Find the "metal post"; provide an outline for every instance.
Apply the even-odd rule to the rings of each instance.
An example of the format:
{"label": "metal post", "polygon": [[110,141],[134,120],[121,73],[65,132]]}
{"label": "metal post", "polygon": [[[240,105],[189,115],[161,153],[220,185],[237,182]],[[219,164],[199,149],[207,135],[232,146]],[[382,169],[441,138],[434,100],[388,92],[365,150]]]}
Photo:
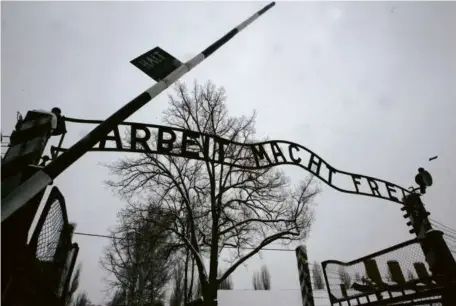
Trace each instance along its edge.
{"label": "metal post", "polygon": [[443,286],[442,301],[443,306],[452,306],[456,305],[456,262],[443,237],[443,232],[432,230],[426,233],[425,244],[427,252],[425,254],[426,260],[429,265],[433,277],[438,284]]}
{"label": "metal post", "polygon": [[11,137],[10,145],[2,161],[1,185],[2,199],[28,179],[33,171],[29,165],[38,165],[40,159],[52,132],[52,115],[36,111],[29,111],[25,119],[18,122],[14,131]]}
{"label": "metal post", "polygon": [[63,283],[63,288],[61,298],[62,301],[65,302],[67,298],[70,284],[72,277],[73,272],[77,258],[79,250],[79,247],[77,243],[73,243],[71,249],[68,254],[69,258],[69,264],[68,268],[67,273],[63,274],[64,278],[63,279],[64,285]]}
{"label": "metal post", "polygon": [[400,209],[407,212],[405,216],[404,214],[404,218],[408,218],[410,221],[406,224],[414,228],[408,232],[415,233],[418,238],[425,238],[426,232],[432,229],[432,226],[428,219],[429,214],[426,210],[420,198],[420,195],[416,193],[410,193],[404,200],[404,206]]}
{"label": "metal post", "polygon": [[296,248],[296,253],[298,265],[299,277],[300,285],[301,289],[302,299],[303,306],[313,306],[315,305],[313,296],[313,292],[311,283],[311,279],[308,262],[307,251],[305,246],[300,246]]}
{"label": "metal post", "polygon": [[162,80],[157,83],[122,107],[75,144],[65,152],[39,171],[13,191],[10,195],[3,200],[2,210],[1,214],[2,222],[14,213],[55,179],[61,173],[81,157],[97,143],[115,127],[141,108],[193,68],[195,67],[259,17],[275,5],[275,2],[272,2],[241,23],[189,61],[181,65]]}
{"label": "metal post", "polygon": [[456,305],[456,262],[443,238],[443,233],[439,231],[434,230],[428,218],[429,214],[426,210],[420,198],[419,194],[413,193],[404,198],[404,207],[400,209],[407,211],[406,216],[411,220],[407,224],[414,228],[409,233],[415,233],[420,240],[420,244],[433,277],[438,284],[444,286],[444,290],[442,297],[444,306]]}

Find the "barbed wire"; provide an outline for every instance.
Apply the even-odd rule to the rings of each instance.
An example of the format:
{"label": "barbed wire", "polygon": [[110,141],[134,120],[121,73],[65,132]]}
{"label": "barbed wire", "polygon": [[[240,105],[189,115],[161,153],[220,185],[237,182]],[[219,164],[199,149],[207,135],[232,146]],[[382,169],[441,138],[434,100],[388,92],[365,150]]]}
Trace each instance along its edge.
{"label": "barbed wire", "polygon": [[443,232],[444,236],[444,238],[451,253],[456,255],[456,230],[440,222],[430,218],[431,224],[437,229]]}
{"label": "barbed wire", "polygon": [[[429,218],[433,226],[442,231],[447,244],[449,249],[451,253],[456,255],[456,229],[451,227],[431,218]],[[123,240],[126,238],[112,235],[105,235],[101,234],[78,232],[73,233],[76,235],[93,237],[111,239]],[[269,247],[261,248],[261,251],[270,251],[291,252],[295,252],[295,249],[273,248]],[[252,250],[256,248],[252,247],[239,247],[239,249],[248,249]],[[236,249],[236,247],[230,246],[223,246],[228,249]],[[309,261],[309,265],[311,266],[315,265]],[[353,277],[355,275],[349,275]],[[318,265],[321,267],[321,264]]]}
{"label": "barbed wire", "polygon": [[[122,237],[105,235],[101,234],[90,233],[78,232],[74,232],[74,235],[85,236],[103,238],[120,240],[124,240],[127,238]],[[295,251],[294,249],[273,248],[269,248],[265,247],[267,248],[263,248],[260,250],[273,251],[296,252]],[[239,247],[239,249],[250,249],[252,250],[256,248],[252,247]],[[230,246],[223,246],[226,248],[237,249],[236,247]],[[142,237],[137,239],[142,240]]]}
{"label": "barbed wire", "polygon": [[[126,238],[121,237],[98,234],[90,233],[79,232],[75,232],[74,235],[102,238],[111,239],[120,239],[118,240],[124,239]],[[267,247],[260,250],[263,251],[274,251],[291,252],[295,252],[295,250],[293,249],[273,248]],[[340,275],[338,272],[328,271],[326,271],[328,279],[339,279]],[[316,264],[312,262],[308,262],[309,266],[313,267],[316,265],[320,267],[321,267],[321,264],[319,263]],[[240,247],[240,249],[255,249],[252,247]],[[351,278],[356,278],[355,274],[346,273],[349,274]],[[226,248],[230,248],[234,249],[236,247],[229,246],[225,246]]]}
{"label": "barbed wire", "polygon": [[[111,239],[125,239],[125,238],[114,236],[90,233],[79,232],[75,232],[74,235],[86,236],[93,237]],[[340,277],[337,272],[327,271],[326,274],[327,279],[334,281],[334,280],[339,281]],[[296,250],[292,249],[269,248],[264,248],[261,250],[272,251],[284,251],[293,252]],[[292,290],[300,291],[302,289],[285,288],[280,289],[273,289],[273,291],[277,291]],[[256,289],[234,289],[232,290],[247,291],[253,291]],[[309,266],[313,266],[317,265],[321,267],[322,265],[308,262]],[[255,249],[252,247],[242,247],[239,249]],[[319,299],[327,299],[324,297],[313,297]],[[329,286],[338,286],[335,284],[329,284]],[[227,246],[227,248],[235,248],[233,247]],[[309,283],[314,286],[313,282]],[[354,277],[354,275],[349,275]],[[327,286],[325,283],[325,287]],[[327,289],[320,289],[323,290]]]}
{"label": "barbed wire", "polygon": [[[75,232],[74,235],[75,235],[92,237],[110,239],[123,240],[127,239],[124,237],[120,237],[112,235],[107,235],[91,233],[81,232]],[[452,243],[447,243],[451,252],[455,254],[456,254],[456,236],[444,233],[446,236],[451,242]],[[295,249],[291,249],[277,248],[265,247],[267,248],[262,248],[261,251],[272,251],[291,252],[295,252]],[[256,249],[253,247],[239,247],[239,249],[251,250]],[[230,249],[236,249],[236,247],[230,246],[224,246],[225,248]],[[312,266],[315,264],[309,261],[309,265]],[[140,240],[143,238],[137,238]],[[350,276],[354,277],[354,274]]]}
{"label": "barbed wire", "polygon": [[[327,270],[325,271],[326,277],[330,282],[329,286],[339,286],[333,283],[335,281],[341,281],[342,283],[341,277],[342,277],[340,272],[336,271]],[[93,237],[111,239],[125,239],[125,238],[113,236],[98,234],[90,233],[76,232],[73,234],[77,235]],[[295,249],[272,248],[266,248],[268,247],[262,249],[262,251],[278,251],[291,252],[295,252]],[[346,270],[342,271],[352,279],[356,281],[360,277],[362,273],[360,274],[356,273],[351,273]],[[321,263],[316,263],[308,261],[308,264],[311,269],[316,266],[322,268]],[[252,247],[242,247],[239,249],[255,249]],[[311,270],[311,277],[313,277],[313,270]],[[236,247],[226,246],[228,248],[234,248]],[[315,284],[311,283],[312,287]]]}
{"label": "barbed wire", "polygon": [[453,233],[444,229],[444,228],[434,225],[433,225],[435,229],[442,231],[445,236],[450,237],[455,240],[456,240],[456,234]]}
{"label": "barbed wire", "polygon": [[456,229],[453,228],[444,224],[443,223],[438,221],[431,218],[429,218],[429,219],[434,226],[442,228],[445,228],[447,232],[449,232],[455,235],[456,235]]}

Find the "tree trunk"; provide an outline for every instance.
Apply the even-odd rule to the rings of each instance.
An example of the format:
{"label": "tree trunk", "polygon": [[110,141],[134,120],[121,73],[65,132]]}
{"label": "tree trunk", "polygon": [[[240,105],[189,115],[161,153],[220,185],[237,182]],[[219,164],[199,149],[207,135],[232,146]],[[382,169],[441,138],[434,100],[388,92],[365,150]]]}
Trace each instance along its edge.
{"label": "tree trunk", "polygon": [[218,288],[217,284],[218,270],[218,250],[219,234],[218,230],[219,218],[219,213],[217,204],[219,204],[220,200],[217,201],[215,193],[215,188],[216,184],[214,178],[211,182],[211,202],[212,210],[211,208],[212,221],[211,242],[210,253],[209,276],[208,284],[206,287],[204,298],[204,306],[217,306],[217,292]]}
{"label": "tree trunk", "polygon": [[184,304],[186,304],[189,302],[188,295],[188,270],[189,256],[189,252],[188,248],[186,248],[185,253],[185,258],[184,283]]}
{"label": "tree trunk", "polygon": [[187,301],[191,301],[193,298],[193,292],[194,274],[194,266],[195,268],[194,258],[192,254],[191,257],[191,275],[189,288],[188,292]]}
{"label": "tree trunk", "polygon": [[203,290],[203,300],[204,298],[203,306],[216,306],[218,305],[217,300],[217,287],[216,283],[208,283]]}

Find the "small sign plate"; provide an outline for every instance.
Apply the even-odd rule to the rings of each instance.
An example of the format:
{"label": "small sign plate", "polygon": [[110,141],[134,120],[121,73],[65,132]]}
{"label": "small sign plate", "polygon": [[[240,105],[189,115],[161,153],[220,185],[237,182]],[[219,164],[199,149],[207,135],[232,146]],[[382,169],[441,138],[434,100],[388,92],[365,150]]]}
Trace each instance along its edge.
{"label": "small sign plate", "polygon": [[157,47],[134,59],[129,63],[131,63],[146,74],[153,79],[158,82],[164,78],[181,65],[183,64],[171,55],[159,47]]}

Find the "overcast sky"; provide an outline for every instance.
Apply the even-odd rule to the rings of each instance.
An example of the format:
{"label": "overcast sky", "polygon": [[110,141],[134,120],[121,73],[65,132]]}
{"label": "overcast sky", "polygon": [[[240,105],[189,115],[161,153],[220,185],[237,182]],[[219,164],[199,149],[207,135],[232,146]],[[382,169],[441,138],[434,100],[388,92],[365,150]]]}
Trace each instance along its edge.
{"label": "overcast sky", "polygon": [[[314,151],[336,168],[385,179],[407,188],[412,184],[418,167],[425,167],[434,176],[434,184],[423,199],[433,218],[456,229],[456,205],[451,193],[456,179],[456,35],[456,3],[412,2],[324,2],[279,2],[275,7],[183,78],[185,82],[210,80],[226,88],[230,112],[235,115],[246,115],[258,110],[257,129],[259,136],[294,141]],[[29,109],[60,107],[66,116],[102,120],[154,83],[147,76],[130,64],[130,60],[158,45],[182,61],[186,61],[266,4],[261,2],[40,2],[2,2],[1,39],[2,86],[1,130],[8,135],[15,124],[16,110],[25,114]],[[317,197],[316,220],[307,243],[310,259],[320,261],[330,259],[351,260],[411,238],[398,204],[383,200],[341,193],[321,183],[322,193]],[[125,204],[102,185],[108,177],[107,170],[99,163],[113,161],[123,155],[118,153],[89,153],[74,164],[55,181],[65,196],[70,220],[77,223],[77,231],[104,234],[116,223],[116,215]],[[264,252],[233,273],[235,289],[251,289],[251,272],[266,263],[271,269],[273,289],[299,289],[296,262],[293,252]],[[108,241],[104,239],[76,236],[80,247],[79,260],[83,265],[81,289],[87,291],[92,301],[101,303],[105,296],[103,279],[105,275],[99,264],[99,258]],[[162,94],[128,120],[159,124],[162,110],[167,107],[167,94]],[[88,126],[69,125],[68,145],[88,133]],[[289,167],[285,169],[296,181],[307,174],[303,169]],[[436,155],[439,159],[429,162],[428,158]]]}

